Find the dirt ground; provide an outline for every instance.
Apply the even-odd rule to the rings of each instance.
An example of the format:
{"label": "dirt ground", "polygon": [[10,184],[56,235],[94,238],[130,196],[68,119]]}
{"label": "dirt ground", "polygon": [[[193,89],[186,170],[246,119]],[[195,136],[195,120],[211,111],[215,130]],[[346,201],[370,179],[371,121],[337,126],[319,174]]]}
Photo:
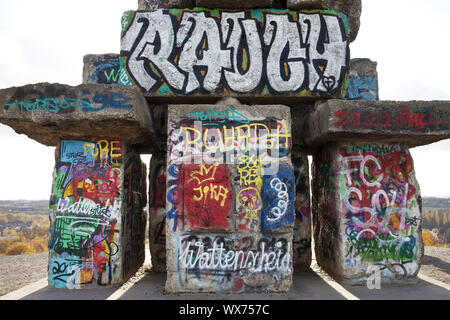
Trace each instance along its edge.
{"label": "dirt ground", "polygon": [[[10,256],[0,257],[0,296],[4,295],[41,279],[47,277],[48,252],[43,253],[26,255]],[[425,253],[420,271],[420,273],[450,285],[450,248],[429,247],[425,247]],[[143,267],[139,272],[144,272]]]}

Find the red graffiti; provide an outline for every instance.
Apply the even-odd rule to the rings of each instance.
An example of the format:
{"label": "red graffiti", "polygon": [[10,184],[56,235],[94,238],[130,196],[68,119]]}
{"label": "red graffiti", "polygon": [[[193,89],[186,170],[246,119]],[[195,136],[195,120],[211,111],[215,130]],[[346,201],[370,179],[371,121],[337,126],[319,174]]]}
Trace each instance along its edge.
{"label": "red graffiti", "polygon": [[440,125],[444,123],[440,121],[433,121],[433,112],[409,112],[407,108],[401,108],[400,110],[394,113],[387,112],[379,113],[361,112],[357,110],[338,110],[334,112],[334,116],[338,119],[334,122],[334,126],[338,127],[355,128],[380,129],[398,129],[421,130],[433,125]]}
{"label": "red graffiti", "polygon": [[185,229],[229,229],[229,224],[228,215],[232,208],[232,192],[228,177],[228,170],[226,165],[211,164],[211,165],[202,164],[200,165],[192,164],[184,166],[180,173],[180,177],[179,182],[184,183],[184,201]]}

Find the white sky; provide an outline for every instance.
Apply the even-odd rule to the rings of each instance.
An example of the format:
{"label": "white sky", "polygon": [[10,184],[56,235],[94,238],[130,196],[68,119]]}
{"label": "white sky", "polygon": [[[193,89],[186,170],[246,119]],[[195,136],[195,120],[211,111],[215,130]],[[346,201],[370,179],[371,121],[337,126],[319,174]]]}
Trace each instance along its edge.
{"label": "white sky", "polygon": [[[120,53],[120,19],[124,11],[137,9],[138,0],[82,0],[72,1],[50,0],[0,0],[0,89],[40,82],[54,82],[77,86],[82,80],[83,56],[87,54]],[[362,0],[363,4],[360,30],[357,38],[350,46],[352,58],[368,58],[378,62],[380,100],[450,100],[450,65],[449,60],[450,0]],[[54,147],[46,147],[22,135],[18,135],[9,127],[0,124],[0,200],[29,199],[46,199],[50,197],[54,156]],[[449,162],[450,158],[450,139],[429,145],[411,149],[422,196],[450,196],[450,189],[447,184],[450,180]],[[143,156],[143,160],[148,164],[149,156]]]}

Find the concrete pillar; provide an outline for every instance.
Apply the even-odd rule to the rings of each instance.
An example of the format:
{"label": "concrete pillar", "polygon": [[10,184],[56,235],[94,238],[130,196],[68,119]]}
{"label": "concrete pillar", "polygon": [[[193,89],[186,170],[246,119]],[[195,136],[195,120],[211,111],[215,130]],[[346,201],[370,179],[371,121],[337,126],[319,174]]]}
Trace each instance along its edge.
{"label": "concrete pillar", "polygon": [[137,271],[144,261],[145,255],[145,237],[146,215],[143,209],[146,203],[146,168],[133,148],[117,138],[95,138],[87,140],[61,140],[55,151],[55,166],[50,204],[50,228],[48,281],[50,286],[60,288],[79,288],[87,286],[119,284],[123,283]]}
{"label": "concrete pillar", "polygon": [[292,140],[290,128],[290,108],[279,105],[264,106],[188,105],[169,105],[168,123],[167,178],[167,217],[166,221],[167,265],[166,292],[253,292],[262,291],[277,292],[289,290],[292,283],[293,259],[292,245],[293,239],[295,186],[294,169],[290,159]]}
{"label": "concrete pillar", "polygon": [[149,178],[149,231],[150,249],[152,265],[152,270],[159,272],[166,272],[166,170],[166,145],[160,145],[159,150],[161,151],[153,153],[150,161]]}
{"label": "concrete pillar", "polygon": [[295,272],[307,269],[310,267],[312,260],[312,249],[311,244],[312,240],[311,223],[310,193],[309,176],[309,165],[306,151],[301,147],[293,144],[292,155],[291,157],[294,169],[295,179],[295,222],[293,232],[293,260]]}
{"label": "concrete pillar", "polygon": [[423,244],[421,230],[421,199],[419,187],[415,177],[413,162],[407,146],[396,143],[352,142],[326,144],[314,155],[313,170],[313,211],[315,251],[318,264],[336,279],[346,283],[366,285],[368,281],[391,282],[415,281],[423,254]]}

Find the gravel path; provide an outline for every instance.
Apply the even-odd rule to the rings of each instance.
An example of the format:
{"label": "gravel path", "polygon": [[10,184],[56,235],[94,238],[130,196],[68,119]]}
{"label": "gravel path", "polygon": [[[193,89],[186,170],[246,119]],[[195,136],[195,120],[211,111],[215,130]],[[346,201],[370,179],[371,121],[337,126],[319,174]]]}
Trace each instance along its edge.
{"label": "gravel path", "polygon": [[[0,257],[0,296],[4,295],[10,292],[18,289],[43,278],[47,277],[48,252],[43,253],[26,255],[10,256]],[[450,285],[450,248],[429,247],[425,247],[425,252],[420,273]],[[146,271],[141,268],[138,273]]]}

